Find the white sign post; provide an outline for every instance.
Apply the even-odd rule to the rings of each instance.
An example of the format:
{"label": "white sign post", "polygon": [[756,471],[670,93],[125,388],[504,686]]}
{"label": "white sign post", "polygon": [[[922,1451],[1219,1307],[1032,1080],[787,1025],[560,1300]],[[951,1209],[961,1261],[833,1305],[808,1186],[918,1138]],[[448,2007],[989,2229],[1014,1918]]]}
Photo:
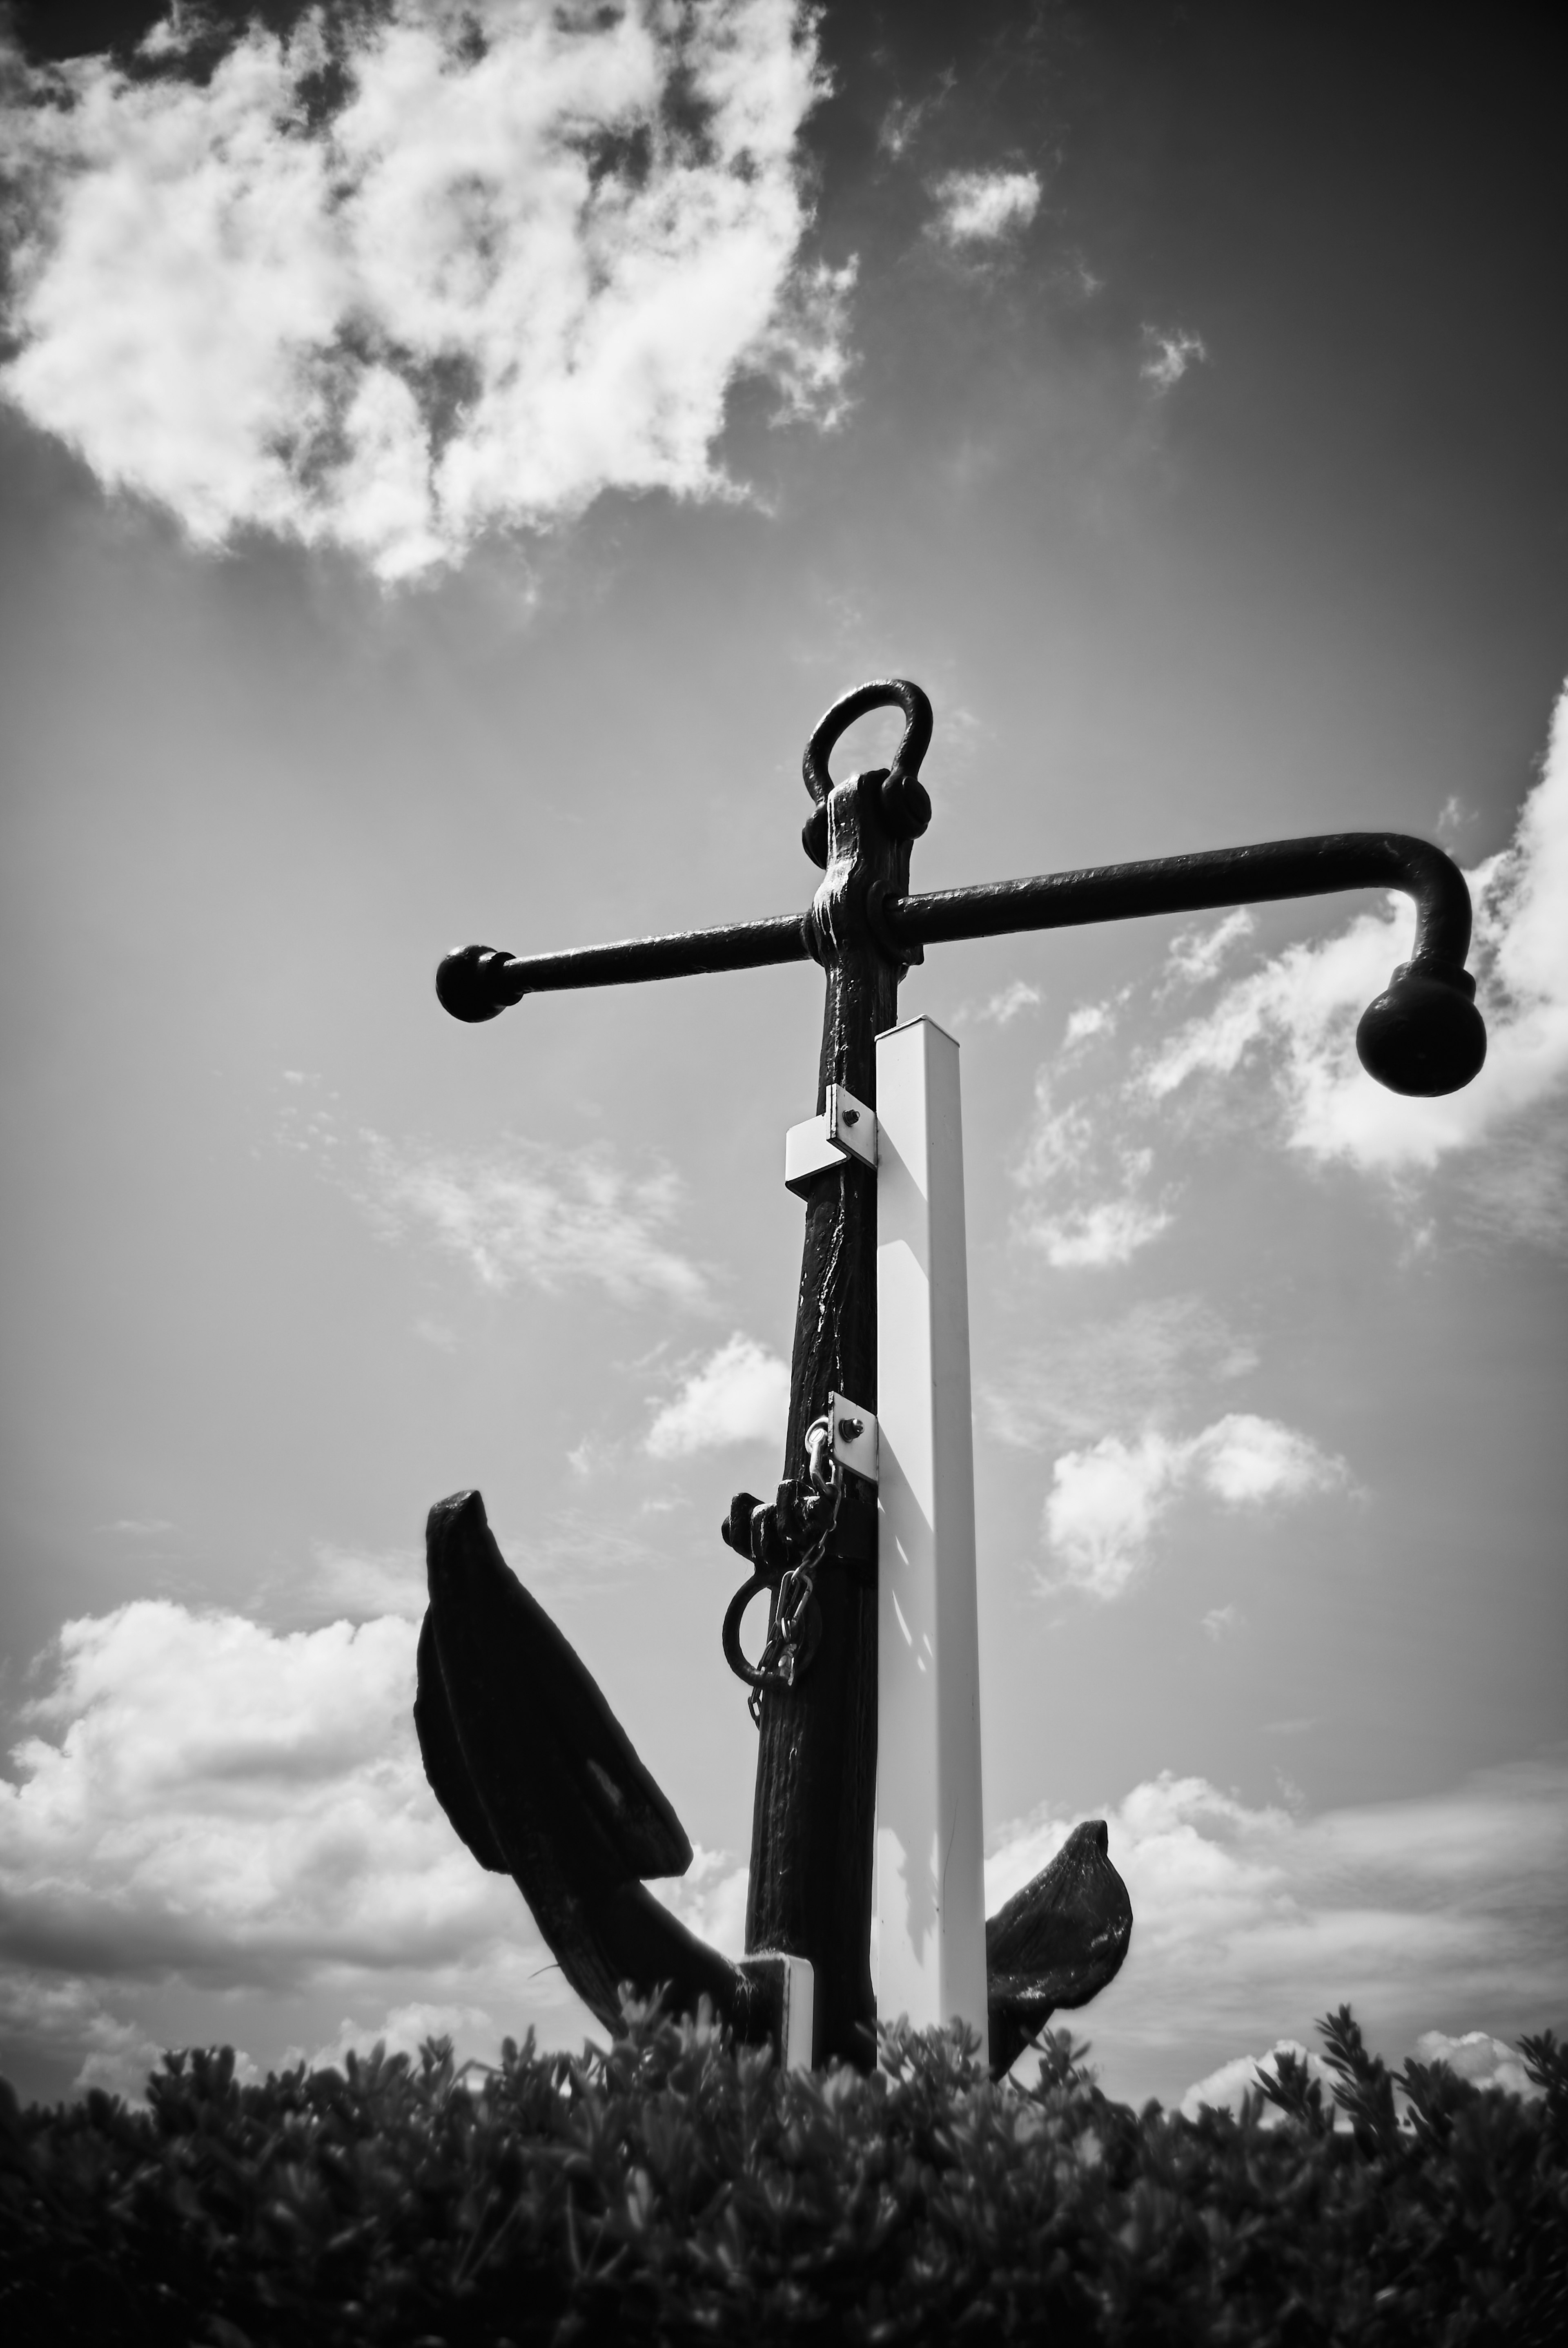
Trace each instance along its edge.
{"label": "white sign post", "polygon": [[924,1017],[876,1037],[877,1212],[877,1412],[880,1424],[878,1696],[876,1864],[876,1999],[884,2021],[903,2014],[920,2028],[961,2020],[987,2039],[987,2012],[973,1459],[958,1045]]}

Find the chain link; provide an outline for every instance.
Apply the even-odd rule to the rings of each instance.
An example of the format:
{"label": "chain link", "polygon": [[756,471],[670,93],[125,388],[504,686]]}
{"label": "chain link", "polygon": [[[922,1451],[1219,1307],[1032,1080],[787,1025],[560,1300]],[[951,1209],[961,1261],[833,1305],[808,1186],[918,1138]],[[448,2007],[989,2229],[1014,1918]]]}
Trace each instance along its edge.
{"label": "chain link", "polygon": [[845,1491],[845,1479],[832,1458],[830,1421],[825,1416],[809,1426],[805,1438],[808,1478],[818,1497],[829,1504],[822,1510],[822,1525],[805,1554],[781,1577],[772,1628],[747,1704],[754,1723],[760,1726],[761,1698],[766,1684],[793,1688],[812,1660],[821,1635],[821,1619],[815,1597],[815,1574],[825,1557],[835,1530]]}

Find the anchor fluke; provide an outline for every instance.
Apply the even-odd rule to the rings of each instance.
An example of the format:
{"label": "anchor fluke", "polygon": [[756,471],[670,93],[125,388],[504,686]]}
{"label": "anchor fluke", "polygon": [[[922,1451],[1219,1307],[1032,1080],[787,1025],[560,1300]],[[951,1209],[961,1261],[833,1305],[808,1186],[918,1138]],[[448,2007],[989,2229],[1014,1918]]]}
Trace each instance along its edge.
{"label": "anchor fluke", "polygon": [[[573,1873],[610,1883],[682,1875],[692,1862],[692,1848],[671,1805],[649,1773],[579,1655],[501,1558],[477,1490],[436,1503],[427,1523],[428,1612],[426,1661],[438,1663],[453,1735],[444,1744],[436,1678],[422,1673],[421,1695],[434,1732],[426,1756],[450,1782],[459,1755],[508,1871],[544,1824],[571,1851]],[[443,1800],[456,1828],[473,1849],[460,1796],[456,1807]]]}
{"label": "anchor fluke", "polygon": [[1108,1858],[1108,1829],[1102,1819],[1078,1826],[1052,1861],[986,1923],[989,2059],[993,2075],[1001,2078],[1057,2009],[1086,2004],[1116,1976],[1128,1949],[1133,1916],[1125,1885]]}
{"label": "anchor fluke", "polygon": [[1475,979],[1460,966],[1413,962],[1398,965],[1388,988],[1365,1010],[1357,1030],[1357,1051],[1366,1071],[1388,1088],[1409,1097],[1439,1097],[1457,1091],[1471,1081],[1485,1061],[1487,1045],[1484,1022],[1474,1003]]}
{"label": "anchor fluke", "polygon": [[[663,1990],[675,2012],[692,2012],[704,1996],[743,2041],[791,2044],[789,1961],[764,1952],[738,1966],[696,1938],[644,1888],[645,1879],[684,1874],[693,1854],[684,1830],[576,1652],[506,1564],[489,1529],[479,1493],[466,1490],[437,1503],[429,1513],[426,1537],[430,1601],[419,1643],[415,1722],[428,1779],[452,1825],[481,1866],[513,1876],[568,1982],[606,2027],[616,2026],[626,1984],[644,1997]],[[808,2002],[804,2057],[811,2059]]]}

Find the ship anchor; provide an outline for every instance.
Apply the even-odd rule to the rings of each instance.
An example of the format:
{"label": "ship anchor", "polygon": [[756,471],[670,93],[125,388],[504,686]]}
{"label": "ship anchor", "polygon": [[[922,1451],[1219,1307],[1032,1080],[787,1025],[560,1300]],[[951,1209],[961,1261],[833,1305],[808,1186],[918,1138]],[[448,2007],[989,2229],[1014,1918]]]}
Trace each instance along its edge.
{"label": "ship anchor", "polygon": [[[1102,1819],[1080,1823],[1050,1865],[989,1920],[983,1919],[972,1472],[957,1046],[927,1020],[897,1023],[898,983],[927,947],[956,940],[1365,889],[1402,890],[1417,903],[1415,948],[1359,1021],[1356,1045],[1367,1072],[1399,1094],[1457,1091],[1481,1067],[1486,1037],[1467,970],[1471,904],[1463,876],[1436,846],[1388,831],[1308,838],[912,895],[910,855],[932,812],[919,772],[932,736],[932,708],[918,685],[899,678],[863,685],[827,711],[806,745],[804,850],[824,876],[805,913],[526,958],[470,945],[440,963],[436,993],[454,1017],[484,1022],[531,994],[812,961],[825,971],[825,1000],[815,1115],[789,1131],[784,1178],[805,1209],[783,1479],[771,1501],[736,1494],[720,1529],[748,1573],[724,1615],[721,1643],[759,1728],[744,1959],[733,1962],[692,1935],[645,1887],[690,1867],[691,1841],[579,1657],[500,1556],[476,1490],[438,1501],[427,1520],[429,1603],[419,1641],[415,1725],[427,1776],[451,1823],[481,1866],[513,1877],[569,1982],[602,2023],[616,2024],[626,1989],[689,2013],[705,1997],[741,2043],[772,2043],[786,2064],[874,2061],[876,2013],[972,2026],[1001,2076],[1058,2009],[1081,2007],[1117,1974],[1133,1921]],[[902,710],[906,727],[892,766],[831,781],[828,757],[853,720],[882,705]],[[766,1594],[769,1628],[754,1663],[741,1646],[746,1603]],[[869,1962],[875,1881],[880,1978]]]}

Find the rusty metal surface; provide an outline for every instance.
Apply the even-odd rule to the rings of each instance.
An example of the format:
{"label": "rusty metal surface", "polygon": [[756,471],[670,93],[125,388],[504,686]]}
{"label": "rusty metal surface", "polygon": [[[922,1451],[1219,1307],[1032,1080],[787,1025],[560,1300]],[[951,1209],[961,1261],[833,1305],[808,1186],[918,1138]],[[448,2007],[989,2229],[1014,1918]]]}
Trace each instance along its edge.
{"label": "rusty metal surface", "polygon": [[1261,843],[927,893],[888,901],[882,910],[892,934],[901,942],[920,944],[1162,914],[1181,913],[1367,888],[1398,889],[1416,900],[1419,918],[1414,959],[1462,968],[1471,939],[1471,902],[1463,875],[1441,849],[1412,837],[1387,831],[1317,836]]}
{"label": "rusty metal surface", "polygon": [[1102,1819],[1077,1826],[1058,1855],[986,1924],[989,2054],[992,2075],[1000,2078],[1058,2008],[1078,2008],[1091,2000],[1118,1973],[1129,1946],[1133,1919],[1126,1887],[1108,1857],[1108,1829]]}
{"label": "rusty metal surface", "polygon": [[487,1020],[530,994],[672,978],[808,960],[812,954],[799,914],[519,958],[477,944],[453,952],[439,965],[436,987],[444,1007],[454,1016],[469,1023]]}
{"label": "rusty metal surface", "polygon": [[[814,958],[831,970],[841,950],[832,928],[848,922],[856,942],[898,978],[935,943],[1368,889],[1392,889],[1410,895],[1418,910],[1415,948],[1364,1015],[1357,1044],[1364,1064],[1377,1080],[1403,1094],[1440,1096],[1470,1082],[1485,1060],[1485,1032],[1464,963],[1471,935],[1471,902],[1463,876],[1443,850],[1410,836],[1389,832],[1339,834],[1263,843],[925,893],[907,894],[908,842],[925,825],[906,819],[909,791],[929,806],[917,776],[892,769],[859,778],[859,791],[882,836],[903,858],[889,873],[861,869],[819,895],[807,913],[521,959],[476,945],[445,958],[436,982],[443,1004],[458,1019],[482,1022],[531,992],[652,980]],[[835,737],[830,721],[899,697],[893,680],[845,697],[818,727],[825,742]],[[807,822],[806,850],[825,862],[829,801],[824,798]],[[888,828],[888,784],[898,781],[892,803],[899,829]],[[911,719],[899,756],[918,732]]]}

